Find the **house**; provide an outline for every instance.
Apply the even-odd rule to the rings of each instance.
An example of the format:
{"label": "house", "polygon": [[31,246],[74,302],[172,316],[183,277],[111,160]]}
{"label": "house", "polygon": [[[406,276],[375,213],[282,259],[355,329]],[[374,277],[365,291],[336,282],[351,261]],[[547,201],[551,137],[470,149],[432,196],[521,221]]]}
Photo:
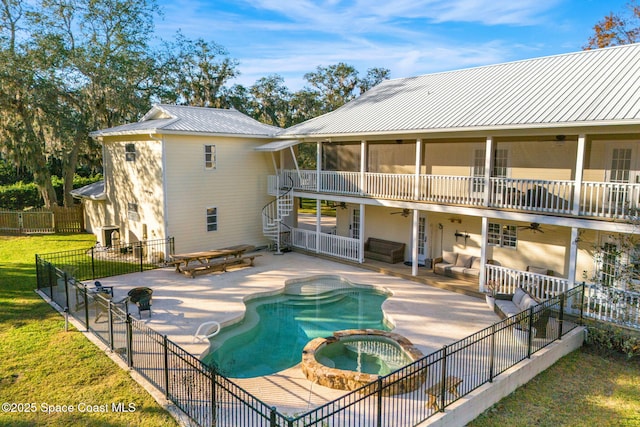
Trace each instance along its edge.
{"label": "house", "polygon": [[263,189],[267,187],[267,176],[272,167],[269,160],[253,149],[269,140],[279,129],[259,122],[235,110],[163,105],[156,105],[138,122],[93,132],[91,136],[99,140],[103,147],[104,183],[76,190],[75,196],[82,199],[85,207],[87,230],[95,234],[102,245],[111,246],[113,237],[129,243],[133,242],[174,237],[176,253],[219,248],[239,244],[263,246],[270,242],[263,236],[260,211],[270,200]]}
{"label": "house", "polygon": [[[280,244],[360,262],[366,261],[364,246],[370,237],[405,244],[404,260],[411,264],[411,274],[416,275],[420,266],[444,255],[467,265],[474,256],[480,269],[476,280],[481,291],[489,280],[510,288],[533,282],[543,285],[543,296],[568,289],[576,283],[596,277],[616,282],[619,237],[637,234],[637,212],[640,202],[640,45],[636,44],[385,81],[337,110],[281,131],[279,139],[256,149],[270,154],[276,167],[268,183],[276,222]],[[336,207],[336,228],[330,233],[304,227],[297,220],[297,198],[305,198]],[[315,170],[300,170],[295,155],[301,144],[312,144],[317,154]],[[628,260],[637,270],[638,260]],[[623,289],[630,283],[614,283]]]}

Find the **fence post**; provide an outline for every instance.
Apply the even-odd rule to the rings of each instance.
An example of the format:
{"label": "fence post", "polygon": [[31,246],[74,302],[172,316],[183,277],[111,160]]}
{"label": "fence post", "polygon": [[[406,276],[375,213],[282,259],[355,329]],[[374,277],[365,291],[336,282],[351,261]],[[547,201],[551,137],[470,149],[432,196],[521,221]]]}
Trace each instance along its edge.
{"label": "fence post", "polygon": [[41,277],[41,272],[39,259],[39,255],[35,253],[36,276],[37,288],[38,289],[40,289]]}
{"label": "fence post", "polygon": [[441,380],[440,401],[441,399],[440,406],[440,412],[444,412],[445,403],[446,383],[447,358],[447,347],[445,344],[442,348],[443,356],[442,363]]}
{"label": "fence post", "polygon": [[132,321],[131,317],[127,312],[126,319],[126,324],[127,354],[128,356],[127,361],[129,368],[133,367],[133,348],[132,325]]}
{"label": "fence post", "polygon": [[276,416],[277,410],[275,406],[272,406],[270,410],[270,427],[278,427],[277,422]]}
{"label": "fence post", "polygon": [[496,324],[494,323],[493,322],[492,327],[490,346],[490,353],[489,376],[489,382],[491,383],[493,382],[495,366],[495,350],[496,342],[495,344],[496,337],[495,339],[496,333]]}
{"label": "fence post", "polygon": [[377,421],[376,426],[381,427],[382,425],[382,414],[383,392],[382,394],[383,383],[381,377],[378,377],[377,382]]}
{"label": "fence post", "polygon": [[92,247],[91,250],[91,260],[92,276],[92,280],[95,280],[96,276],[95,271],[95,264],[94,251],[94,247]]}
{"label": "fence post", "polygon": [[54,279],[56,276],[55,271],[55,267],[50,263],[47,265],[49,266],[48,271],[48,279],[49,291],[49,295],[53,300],[53,285],[54,281],[52,278],[52,274]]}
{"label": "fence post", "polygon": [[164,378],[165,396],[168,400],[169,398],[169,376],[168,359],[169,361],[168,352],[168,342],[167,337],[165,334],[163,337],[164,365]]}
{"label": "fence post", "polygon": [[582,283],[582,288],[580,306],[580,315],[579,324],[582,325],[583,325],[583,319],[584,305],[585,293],[586,285],[584,281]]}
{"label": "fence post", "polygon": [[211,398],[210,402],[211,406],[211,421],[212,419],[211,425],[213,426],[217,425],[217,413],[216,390],[216,377],[215,368],[211,367],[209,371],[210,371],[211,390]]}
{"label": "fence post", "polygon": [[64,272],[64,276],[65,294],[65,307],[69,307],[70,306],[69,301],[68,282],[68,276],[66,272]]}
{"label": "fence post", "polygon": [[111,300],[108,300],[108,322],[109,344],[110,348],[113,352],[114,346],[114,341],[113,320],[113,305]]}
{"label": "fence post", "polygon": [[564,307],[565,309],[565,293],[561,293],[560,295],[559,304],[560,306],[558,322],[558,335],[557,339],[561,341],[563,329]]}
{"label": "fence post", "polygon": [[86,284],[83,284],[83,295],[85,311],[85,321],[86,331],[89,331],[89,312],[88,295],[87,288]]}
{"label": "fence post", "polygon": [[138,246],[139,250],[138,249],[139,256],[139,260],[140,272],[142,272],[144,271],[143,260],[144,259],[143,252],[143,244],[142,242],[138,242]]}
{"label": "fence post", "polygon": [[533,327],[532,322],[533,324],[533,311],[534,307],[532,305],[528,310],[528,337],[527,354],[527,358],[530,358],[532,353],[532,347],[533,333],[532,331]]}

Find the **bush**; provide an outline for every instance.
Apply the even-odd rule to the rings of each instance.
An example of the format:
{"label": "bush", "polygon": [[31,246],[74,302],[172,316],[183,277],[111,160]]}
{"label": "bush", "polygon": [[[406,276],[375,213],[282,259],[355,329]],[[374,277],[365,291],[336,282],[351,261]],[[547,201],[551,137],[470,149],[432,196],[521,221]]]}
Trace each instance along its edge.
{"label": "bush", "polygon": [[586,340],[586,344],[603,353],[609,354],[614,353],[620,353],[624,354],[629,358],[640,356],[640,333],[616,326],[597,322],[590,322],[586,325],[588,331]]}

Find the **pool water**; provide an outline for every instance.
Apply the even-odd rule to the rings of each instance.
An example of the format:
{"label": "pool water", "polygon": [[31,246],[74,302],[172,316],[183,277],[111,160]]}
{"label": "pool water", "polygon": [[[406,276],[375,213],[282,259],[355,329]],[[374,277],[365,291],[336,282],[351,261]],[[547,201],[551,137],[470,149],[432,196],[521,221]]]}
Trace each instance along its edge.
{"label": "pool water", "polygon": [[346,339],[329,344],[319,350],[316,354],[316,359],[322,364],[339,369],[384,376],[407,365],[412,362],[411,358],[404,353],[399,346],[389,342],[385,342],[382,338],[369,337],[365,339],[350,341]]}
{"label": "pool water", "polygon": [[333,335],[334,331],[346,329],[375,329],[390,330],[385,320],[381,306],[389,294],[364,285],[351,285],[347,286],[343,284],[332,289],[321,286],[318,293],[293,294],[282,293],[267,297],[261,297],[248,301],[244,318],[241,322],[223,328],[220,333],[211,339],[210,353],[202,360],[207,364],[215,366],[219,372],[228,377],[247,378],[268,375],[294,366],[300,362],[303,348],[311,339]]}

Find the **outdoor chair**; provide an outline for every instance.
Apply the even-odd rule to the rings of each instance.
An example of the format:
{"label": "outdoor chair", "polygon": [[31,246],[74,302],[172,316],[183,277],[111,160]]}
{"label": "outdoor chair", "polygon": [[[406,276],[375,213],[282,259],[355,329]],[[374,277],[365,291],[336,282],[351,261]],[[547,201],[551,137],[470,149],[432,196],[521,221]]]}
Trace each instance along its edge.
{"label": "outdoor chair", "polygon": [[128,292],[129,301],[137,305],[140,319],[142,311],[149,311],[149,317],[151,317],[151,313],[152,297],[153,290],[147,287],[140,287],[132,289]]}
{"label": "outdoor chair", "polygon": [[113,297],[113,286],[103,286],[100,281],[95,281],[94,283],[94,287],[91,291],[96,293],[100,293],[107,294]]}

